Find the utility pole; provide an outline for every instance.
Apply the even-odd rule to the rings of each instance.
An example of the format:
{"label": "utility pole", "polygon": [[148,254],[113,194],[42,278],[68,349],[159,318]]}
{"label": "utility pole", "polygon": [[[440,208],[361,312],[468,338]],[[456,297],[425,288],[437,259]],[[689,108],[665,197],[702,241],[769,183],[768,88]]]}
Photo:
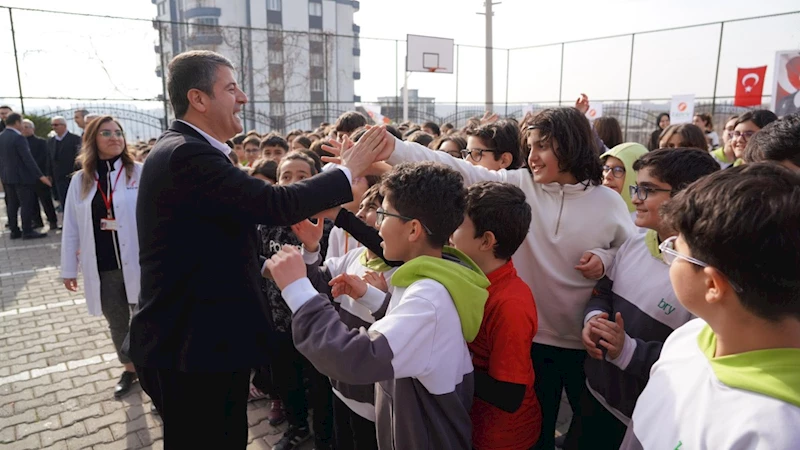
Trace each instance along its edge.
{"label": "utility pole", "polygon": [[492,25],[493,15],[492,6],[502,3],[489,0],[484,1],[485,11],[476,14],[484,15],[486,20],[485,29],[486,34],[485,41],[485,51],[486,67],[485,78],[486,84],[485,89],[486,111],[493,111],[493,53],[492,34],[493,36]]}

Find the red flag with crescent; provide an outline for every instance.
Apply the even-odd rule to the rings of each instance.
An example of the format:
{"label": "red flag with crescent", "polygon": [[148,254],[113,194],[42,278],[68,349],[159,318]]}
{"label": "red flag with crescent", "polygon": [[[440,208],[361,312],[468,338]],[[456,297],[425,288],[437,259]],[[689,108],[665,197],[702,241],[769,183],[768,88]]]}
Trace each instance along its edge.
{"label": "red flag with crescent", "polygon": [[762,96],[767,66],[752,68],[739,68],[738,71],[734,105],[743,107],[754,106],[760,106],[762,103]]}

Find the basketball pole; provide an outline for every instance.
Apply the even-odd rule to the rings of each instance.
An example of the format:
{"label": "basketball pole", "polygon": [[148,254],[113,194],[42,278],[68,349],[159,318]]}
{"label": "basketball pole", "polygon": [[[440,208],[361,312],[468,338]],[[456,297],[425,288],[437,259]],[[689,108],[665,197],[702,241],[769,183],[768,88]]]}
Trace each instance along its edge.
{"label": "basketball pole", "polygon": [[488,0],[484,0],[485,12],[476,14],[485,15],[485,30],[486,34],[485,39],[485,79],[486,83],[485,90],[485,109],[490,113],[493,109],[493,62],[492,23],[493,15],[492,6],[501,3]]}
{"label": "basketball pole", "polygon": [[409,110],[409,106],[408,101],[409,103],[408,86],[408,79],[411,73],[406,71],[404,74],[403,97],[403,121],[406,122],[409,120],[408,116]]}

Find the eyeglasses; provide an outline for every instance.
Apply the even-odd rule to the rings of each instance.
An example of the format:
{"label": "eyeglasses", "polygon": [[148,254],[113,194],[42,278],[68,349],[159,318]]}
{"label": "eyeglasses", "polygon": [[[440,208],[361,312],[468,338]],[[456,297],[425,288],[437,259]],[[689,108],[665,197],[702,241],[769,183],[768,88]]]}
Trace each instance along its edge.
{"label": "eyeglasses", "polygon": [[734,131],[731,135],[735,138],[743,137],[745,140],[749,140],[756,132],[757,131],[748,131],[742,132],[738,131]]}
{"label": "eyeglasses", "polygon": [[249,148],[251,149],[245,149],[245,153],[248,154],[255,154],[260,153],[260,149],[255,148],[257,149]]}
{"label": "eyeglasses", "polygon": [[[381,208],[376,210],[376,219],[375,223],[377,227],[380,227],[384,220],[385,216],[395,217],[405,221],[415,220],[414,218],[387,212]],[[433,234],[429,228],[420,221],[420,223],[428,235],[432,235]]]}
{"label": "eyeglasses", "polygon": [[471,158],[475,162],[480,162],[482,158],[484,152],[492,153],[496,153],[498,151],[491,149],[464,149],[460,151],[463,159]]}
{"label": "eyeglasses", "polygon": [[52,126],[50,127],[65,126],[65,124],[55,123],[54,123],[50,125]]}
{"label": "eyeglasses", "polygon": [[672,192],[672,189],[666,189],[654,188],[646,186],[640,186],[635,184],[630,186],[629,185],[629,190],[631,198],[637,198],[642,201],[647,200],[649,193],[660,192]]}
{"label": "eyeglasses", "polygon": [[[664,262],[668,265],[672,265],[676,259],[682,259],[688,262],[701,267],[710,267],[708,264],[695,258],[682,254],[675,250],[675,241],[677,240],[677,236],[673,236],[663,241],[659,246],[659,250],[661,251]],[[733,288],[738,293],[743,292],[743,289],[726,275],[726,277]]]}
{"label": "eyeglasses", "polygon": [[612,176],[615,178],[622,178],[624,177],[626,173],[626,169],[625,168],[620,166],[613,167],[607,166],[609,165],[605,165],[602,167],[603,173],[604,175],[610,171],[612,172]]}
{"label": "eyeglasses", "polygon": [[112,131],[108,130],[103,130],[99,132],[99,135],[105,138],[109,138],[113,136],[119,138],[123,137],[123,132],[120,130],[116,130]]}

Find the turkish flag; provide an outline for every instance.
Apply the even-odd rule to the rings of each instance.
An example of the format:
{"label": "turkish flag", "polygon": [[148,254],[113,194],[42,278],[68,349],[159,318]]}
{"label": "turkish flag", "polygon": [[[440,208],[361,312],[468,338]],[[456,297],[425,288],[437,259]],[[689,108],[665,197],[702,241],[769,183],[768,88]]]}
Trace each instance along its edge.
{"label": "turkish flag", "polygon": [[738,71],[734,105],[743,107],[752,106],[760,106],[762,103],[762,97],[764,82],[767,66],[752,68],[739,68]]}

